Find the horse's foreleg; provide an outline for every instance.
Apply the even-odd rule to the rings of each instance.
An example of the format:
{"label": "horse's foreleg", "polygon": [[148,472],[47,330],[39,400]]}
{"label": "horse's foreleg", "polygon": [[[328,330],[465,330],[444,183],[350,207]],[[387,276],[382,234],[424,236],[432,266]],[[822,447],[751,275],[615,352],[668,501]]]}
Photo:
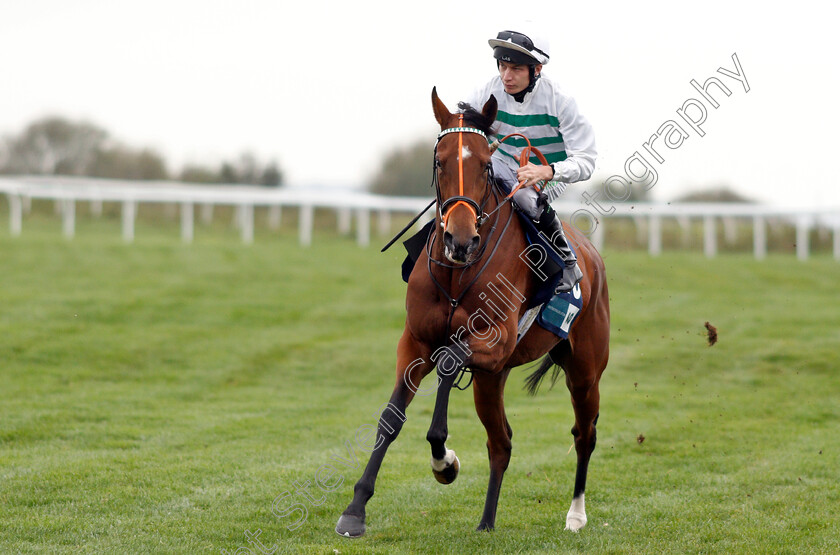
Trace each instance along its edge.
{"label": "horse's foreleg", "polygon": [[510,460],[512,447],[511,440],[513,434],[505,414],[503,402],[503,395],[504,385],[510,370],[505,370],[497,374],[476,374],[474,381],[474,398],[477,413],[487,432],[487,446],[490,465],[490,474],[485,504],[478,530],[492,530],[495,525],[495,519],[502,480]]}
{"label": "horse's foreleg", "polygon": [[370,458],[361,477],[355,485],[353,499],[339,519],[335,529],[338,534],[348,537],[359,537],[365,533],[365,505],[373,495],[376,478],[389,445],[396,439],[406,418],[405,410],[419,389],[420,380],[431,371],[432,365],[423,355],[422,349],[406,330],[401,338],[398,349],[397,380],[389,402],[383,409],[378,424],[376,441]]}
{"label": "horse's foreleg", "polygon": [[446,354],[442,355],[437,351],[437,369],[438,383],[436,400],[431,424],[427,436],[431,449],[431,464],[434,476],[441,484],[448,484],[453,482],[457,476],[461,464],[454,451],[446,448],[445,443],[448,436],[448,404],[451,390],[466,362],[466,352],[462,347],[454,345],[444,350]]}

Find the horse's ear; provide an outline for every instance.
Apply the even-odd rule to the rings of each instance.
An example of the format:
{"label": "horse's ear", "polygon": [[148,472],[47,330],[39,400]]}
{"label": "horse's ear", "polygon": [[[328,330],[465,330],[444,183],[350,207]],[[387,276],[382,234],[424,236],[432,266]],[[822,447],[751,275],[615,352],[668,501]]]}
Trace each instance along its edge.
{"label": "horse's ear", "polygon": [[485,104],[482,109],[482,115],[488,118],[491,122],[495,121],[497,113],[498,105],[497,99],[492,94],[488,100]]}
{"label": "horse's ear", "polygon": [[436,91],[436,87],[433,87],[432,94],[432,103],[435,116],[436,119],[441,126],[442,131],[447,127],[452,116],[452,115],[441,100],[439,98]]}

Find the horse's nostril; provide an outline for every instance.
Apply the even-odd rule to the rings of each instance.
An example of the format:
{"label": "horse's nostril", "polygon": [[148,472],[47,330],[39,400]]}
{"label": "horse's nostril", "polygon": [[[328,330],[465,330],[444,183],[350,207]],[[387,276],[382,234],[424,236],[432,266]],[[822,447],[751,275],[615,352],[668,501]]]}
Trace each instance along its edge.
{"label": "horse's nostril", "polygon": [[444,245],[451,250],[454,250],[453,243],[453,238],[452,234],[448,231],[444,231]]}
{"label": "horse's nostril", "polygon": [[477,235],[471,239],[469,244],[467,248],[467,252],[469,253],[473,253],[479,247],[480,241],[480,237],[481,236]]}

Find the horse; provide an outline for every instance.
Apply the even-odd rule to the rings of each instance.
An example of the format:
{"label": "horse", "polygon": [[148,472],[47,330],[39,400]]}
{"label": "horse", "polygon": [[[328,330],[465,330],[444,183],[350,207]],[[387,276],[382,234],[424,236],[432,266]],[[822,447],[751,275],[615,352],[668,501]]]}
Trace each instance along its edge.
{"label": "horse", "polygon": [[[503,401],[504,388],[512,368],[542,359],[537,369],[527,377],[527,387],[533,395],[546,375],[552,368],[555,381],[563,369],[576,420],[571,430],[577,455],[577,463],[572,502],[566,517],[565,529],[577,532],[587,523],[584,496],[589,461],[595,447],[600,398],[599,382],[609,357],[609,301],[604,261],[583,233],[564,222],[567,239],[576,247],[578,262],[584,275],[579,284],[583,307],[572,324],[566,341],[540,326],[532,326],[518,339],[518,324],[526,311],[526,299],[535,292],[541,278],[520,254],[528,247],[524,230],[509,199],[493,180],[489,140],[497,112],[497,100],[491,96],[480,111],[468,106],[460,113],[451,113],[432,88],[432,109],[441,129],[435,149],[433,181],[436,185],[437,207],[434,228],[409,277],[406,298],[406,323],[397,347],[396,382],[390,398],[381,413],[370,459],[354,488],[354,497],[338,520],[335,531],[345,537],[361,537],[365,531],[366,504],[373,494],[375,481],[388,447],[396,438],[406,418],[405,410],[416,394],[437,394],[427,439],[430,444],[433,476],[444,485],[455,481],[461,464],[456,454],[445,445],[448,435],[447,414],[450,392],[465,372],[470,372],[476,412],[486,430],[489,461],[489,480],[484,507],[477,530],[493,530],[502,481],[511,457],[513,432],[506,416]],[[420,388],[421,380],[436,368],[436,385]]]}

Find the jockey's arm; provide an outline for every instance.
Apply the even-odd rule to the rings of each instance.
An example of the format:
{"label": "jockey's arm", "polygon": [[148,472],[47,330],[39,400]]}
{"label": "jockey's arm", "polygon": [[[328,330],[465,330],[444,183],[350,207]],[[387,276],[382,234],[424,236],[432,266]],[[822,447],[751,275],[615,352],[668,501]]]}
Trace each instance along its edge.
{"label": "jockey's arm", "polygon": [[576,101],[569,96],[561,109],[560,125],[558,129],[563,136],[567,158],[562,161],[554,163],[555,172],[551,180],[567,183],[573,183],[586,180],[590,178],[594,170],[597,154],[593,129],[587,119],[579,112]]}

